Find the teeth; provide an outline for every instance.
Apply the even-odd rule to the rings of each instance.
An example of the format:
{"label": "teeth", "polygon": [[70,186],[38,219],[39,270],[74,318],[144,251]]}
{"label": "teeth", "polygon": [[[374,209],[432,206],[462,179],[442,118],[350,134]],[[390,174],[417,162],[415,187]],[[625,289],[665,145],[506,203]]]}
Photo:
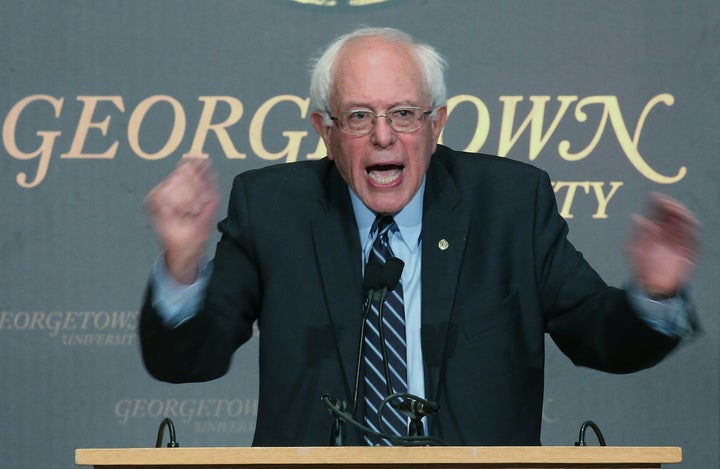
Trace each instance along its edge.
{"label": "teeth", "polygon": [[393,182],[397,180],[400,176],[403,170],[397,167],[396,169],[379,171],[377,170],[369,171],[369,176],[375,181],[380,184],[388,184]]}

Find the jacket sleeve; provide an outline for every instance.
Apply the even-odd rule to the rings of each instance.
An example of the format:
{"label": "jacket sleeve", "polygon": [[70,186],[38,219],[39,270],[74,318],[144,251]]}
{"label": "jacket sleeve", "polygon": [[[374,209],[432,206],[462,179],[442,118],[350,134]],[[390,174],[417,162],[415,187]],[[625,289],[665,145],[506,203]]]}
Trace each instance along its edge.
{"label": "jacket sleeve", "polygon": [[245,228],[251,221],[246,209],[243,186],[240,178],[236,178],[231,195],[227,217],[218,226],[222,235],[217,245],[214,266],[200,311],[191,318],[174,327],[167,327],[161,320],[153,304],[152,281],[148,286],[142,308],[139,329],[141,349],[145,367],[151,375],[160,380],[171,382],[190,382],[207,381],[224,375],[229,368],[234,351],[252,336],[253,324],[259,311],[260,295],[259,276],[251,254],[251,246]]}
{"label": "jacket sleeve", "polygon": [[627,292],[607,285],[567,239],[568,230],[566,222],[558,213],[554,195],[547,174],[543,173],[537,188],[533,242],[536,275],[547,331],[559,347],[575,364],[615,373],[628,373],[652,366],[661,360],[678,344],[679,340],[656,331],[640,318],[629,300]]}

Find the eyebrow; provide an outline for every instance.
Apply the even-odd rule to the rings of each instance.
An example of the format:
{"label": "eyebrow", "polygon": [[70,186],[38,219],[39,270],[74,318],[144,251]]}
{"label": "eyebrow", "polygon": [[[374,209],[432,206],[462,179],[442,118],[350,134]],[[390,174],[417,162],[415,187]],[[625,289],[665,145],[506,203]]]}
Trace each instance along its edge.
{"label": "eyebrow", "polygon": [[[347,109],[340,112],[345,112],[355,110],[369,110],[374,112],[378,112],[377,109],[372,106],[365,104],[353,103],[348,105]],[[410,101],[405,102],[400,102],[390,105],[385,109],[388,110],[405,107],[415,107],[422,108],[422,105],[416,104]]]}

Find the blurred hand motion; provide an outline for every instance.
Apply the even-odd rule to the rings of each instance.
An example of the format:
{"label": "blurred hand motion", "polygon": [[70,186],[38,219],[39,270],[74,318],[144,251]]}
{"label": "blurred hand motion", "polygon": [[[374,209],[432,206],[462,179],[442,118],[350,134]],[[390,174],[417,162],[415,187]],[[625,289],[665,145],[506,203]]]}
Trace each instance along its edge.
{"label": "blurred hand motion", "polygon": [[189,284],[196,280],[200,260],[203,254],[211,231],[214,227],[218,207],[221,202],[215,173],[209,160],[189,156],[183,158],[174,171],[148,194],[145,199],[146,209],[165,252],[165,259],[169,273],[180,283]]}
{"label": "blurred hand motion", "polygon": [[647,217],[634,215],[635,226],[628,250],[638,285],[653,299],[663,299],[675,295],[687,282],[694,268],[698,254],[699,234],[699,224],[691,212],[679,202],[662,194],[653,193]]}

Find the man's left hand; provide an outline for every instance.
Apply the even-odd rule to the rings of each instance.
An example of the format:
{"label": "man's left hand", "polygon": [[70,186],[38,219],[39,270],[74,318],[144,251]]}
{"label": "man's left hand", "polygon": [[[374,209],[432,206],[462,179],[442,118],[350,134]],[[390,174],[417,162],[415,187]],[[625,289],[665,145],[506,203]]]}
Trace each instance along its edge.
{"label": "man's left hand", "polygon": [[652,196],[650,212],[648,218],[634,215],[635,227],[628,250],[638,285],[651,299],[664,299],[674,296],[687,282],[690,275],[694,268],[698,252],[699,224],[691,212],[679,202],[667,196],[655,193]]}

